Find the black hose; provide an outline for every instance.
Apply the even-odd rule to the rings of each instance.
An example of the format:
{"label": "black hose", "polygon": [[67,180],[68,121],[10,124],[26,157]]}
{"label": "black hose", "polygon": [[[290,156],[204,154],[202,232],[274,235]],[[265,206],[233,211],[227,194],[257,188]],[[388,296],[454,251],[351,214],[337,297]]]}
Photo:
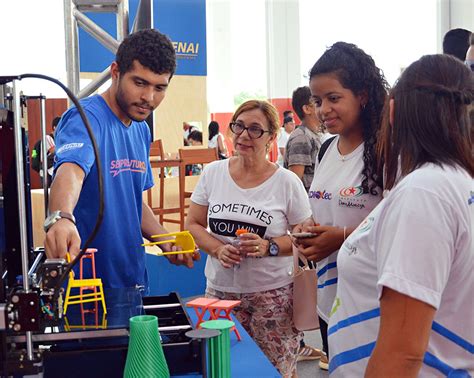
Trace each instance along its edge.
{"label": "black hose", "polygon": [[93,146],[94,154],[97,167],[98,177],[99,203],[99,208],[96,223],[90,235],[85,242],[83,248],[73,261],[68,265],[59,279],[57,284],[54,289],[53,303],[56,303],[63,283],[67,277],[69,273],[80,260],[97,234],[102,223],[104,210],[104,196],[102,170],[98,147],[88,119],[79,101],[72,91],[59,81],[51,77],[40,74],[21,74],[23,75],[13,76],[10,78],[19,80],[27,78],[37,78],[46,80],[54,83],[61,87],[67,94],[76,107],[82,120],[84,123]]}

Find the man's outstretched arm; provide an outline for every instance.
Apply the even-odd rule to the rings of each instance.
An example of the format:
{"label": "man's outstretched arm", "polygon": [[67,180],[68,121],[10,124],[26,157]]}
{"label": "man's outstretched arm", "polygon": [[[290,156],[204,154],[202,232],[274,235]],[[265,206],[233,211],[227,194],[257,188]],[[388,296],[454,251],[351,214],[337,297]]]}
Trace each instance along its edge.
{"label": "man's outstretched arm", "polygon": [[[53,212],[58,210],[72,214],[79,198],[85,175],[83,169],[74,163],[63,163],[57,170],[51,188],[49,200],[49,211]],[[74,223],[67,219],[59,219],[48,231],[44,243],[45,248],[48,258],[64,258],[67,251],[74,257],[79,253],[81,240],[76,227]]]}

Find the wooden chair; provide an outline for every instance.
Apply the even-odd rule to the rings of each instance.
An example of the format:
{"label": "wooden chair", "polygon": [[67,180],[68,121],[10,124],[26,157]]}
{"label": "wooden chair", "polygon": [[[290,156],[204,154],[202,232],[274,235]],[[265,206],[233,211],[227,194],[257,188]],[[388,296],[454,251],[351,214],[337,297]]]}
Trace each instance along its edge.
{"label": "wooden chair", "polygon": [[[147,192],[147,197],[148,203],[154,214],[159,216],[159,221],[162,226],[164,222],[171,223],[181,224],[185,223],[181,219],[165,218],[165,214],[172,214],[176,213],[181,215],[181,211],[180,207],[170,208],[164,208],[165,173],[166,168],[175,166],[180,167],[180,161],[175,159],[167,159],[163,147],[162,140],[153,141],[150,147],[151,168],[159,168],[159,202],[158,207],[153,207],[152,194],[152,187]],[[160,158],[156,160],[152,158]]]}
{"label": "wooden chair", "polygon": [[185,184],[186,165],[199,164],[206,164],[218,160],[218,152],[217,148],[190,148],[188,149],[179,149],[179,157],[181,161],[180,166],[179,186],[180,190],[180,198],[181,218],[182,222],[181,226],[184,230],[184,220],[186,215],[185,209],[190,207],[185,202],[186,198],[190,198],[192,194],[192,191],[186,191]]}

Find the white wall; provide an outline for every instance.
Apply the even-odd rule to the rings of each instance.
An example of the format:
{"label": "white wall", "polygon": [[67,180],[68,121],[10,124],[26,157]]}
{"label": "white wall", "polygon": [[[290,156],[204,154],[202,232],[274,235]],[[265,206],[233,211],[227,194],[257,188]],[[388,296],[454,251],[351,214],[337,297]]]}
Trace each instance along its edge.
{"label": "white wall", "polygon": [[[274,59],[273,64],[291,65],[299,59],[301,64],[295,70],[302,85],[308,83],[305,75],[326,47],[339,40],[353,41],[372,55],[377,63],[384,71],[390,83],[396,79],[401,69],[424,54],[441,52],[441,39],[447,30],[458,27],[474,30],[474,0],[330,0],[271,0],[275,4],[299,5],[300,53],[299,57],[292,53],[287,54],[288,62]],[[208,69],[210,111],[232,111],[231,98],[240,91],[267,92],[267,66],[265,30],[265,0],[208,0],[208,9],[213,6],[229,9],[230,16],[227,23],[217,19],[220,15],[208,12],[208,48],[209,52]],[[2,55],[0,61],[0,75],[6,75],[30,72],[47,74],[66,83],[64,37],[63,0],[0,0],[0,34],[2,38]],[[29,79],[20,83],[26,94],[37,94],[41,92],[50,97],[64,97],[62,91],[54,85],[39,80]],[[275,91],[279,93],[290,93],[294,88],[284,88]],[[277,39],[275,48],[280,48]],[[218,37],[212,33],[222,33]],[[293,83],[286,85],[293,87]]]}
{"label": "white wall", "polygon": [[300,85],[301,74],[300,59],[301,55],[300,48],[300,32],[299,23],[300,17],[298,1],[274,1],[266,3],[266,21],[267,83],[267,96],[272,99],[279,98],[287,98],[291,97],[293,90]]}
{"label": "white wall", "polygon": [[[373,57],[377,66],[383,70],[389,83],[393,84],[398,77],[402,69],[424,54],[437,53],[437,2],[432,0],[408,0],[386,1],[360,0],[356,1],[348,0],[332,0],[328,2],[322,1],[300,0],[301,61],[304,74],[308,72],[327,47],[338,41],[350,42],[355,44]],[[307,83],[307,78],[303,78],[301,83]]]}
{"label": "white wall", "polygon": [[[11,75],[27,73],[39,73],[51,76],[66,84],[66,78],[64,36],[63,1],[57,0],[40,1],[36,0],[7,0],[0,2],[0,32],[2,44],[2,52],[0,62],[0,75]],[[26,95],[35,95],[41,92],[48,97],[66,97],[63,91],[58,87],[42,80],[32,79],[24,79],[20,84]]]}

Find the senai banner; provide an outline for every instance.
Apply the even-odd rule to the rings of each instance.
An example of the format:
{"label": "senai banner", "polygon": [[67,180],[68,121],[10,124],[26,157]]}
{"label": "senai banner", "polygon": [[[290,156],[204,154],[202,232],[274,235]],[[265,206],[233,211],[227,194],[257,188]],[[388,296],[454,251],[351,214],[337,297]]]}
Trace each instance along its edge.
{"label": "senai banner", "polygon": [[[205,0],[153,0],[153,17],[154,27],[171,38],[176,51],[177,57],[177,75],[207,76],[206,43],[206,9]],[[102,72],[114,59],[114,55],[86,32],[79,27],[80,72]],[[86,13],[86,15],[98,25],[116,38],[116,15],[109,13]],[[129,0],[130,28],[131,28],[137,11],[139,0]]]}

